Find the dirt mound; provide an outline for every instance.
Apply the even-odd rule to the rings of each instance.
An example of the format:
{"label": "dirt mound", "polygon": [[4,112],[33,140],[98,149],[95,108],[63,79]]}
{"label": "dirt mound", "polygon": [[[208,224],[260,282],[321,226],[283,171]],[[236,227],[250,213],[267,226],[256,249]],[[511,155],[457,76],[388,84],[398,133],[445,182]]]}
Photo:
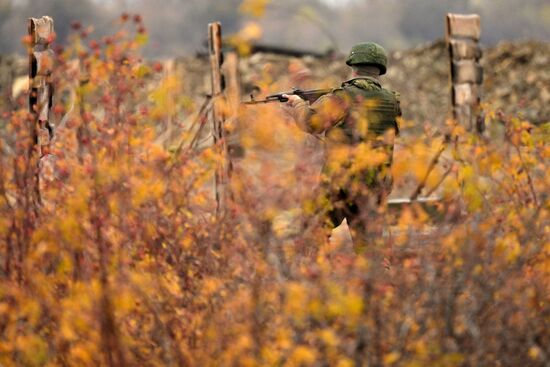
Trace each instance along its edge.
{"label": "dirt mound", "polygon": [[535,123],[544,123],[550,121],[550,42],[532,42],[514,43],[506,42],[488,50],[483,60],[486,75],[484,85],[486,93],[485,101],[491,104],[493,108],[500,108],[506,113],[520,114],[524,118]]}
{"label": "dirt mound", "polygon": [[[485,50],[481,61],[484,67],[483,101],[489,110],[501,110],[507,114],[518,115],[536,124],[550,121],[550,43],[541,41],[504,42]],[[442,124],[448,116],[450,102],[449,81],[449,63],[444,41],[438,41],[408,50],[391,52],[388,73],[382,78],[385,86],[400,93],[405,119],[414,121],[419,126],[426,124]],[[258,89],[263,93],[288,90],[293,87],[304,88],[323,88],[334,87],[347,77],[349,70],[342,56],[332,56],[321,58],[312,56],[292,57],[279,54],[255,53],[249,57],[241,58],[239,67],[241,76],[243,100],[249,99],[248,95]],[[209,92],[209,62],[206,58],[188,57],[169,61],[173,69],[181,78],[186,95],[201,97]],[[0,58],[0,87],[3,95],[9,95],[7,84],[22,72],[26,74],[26,69],[20,67],[26,59],[17,62],[10,58]]]}
{"label": "dirt mound", "polygon": [[[534,123],[550,122],[550,43],[530,41],[528,42],[506,42],[485,50],[481,61],[484,68],[484,78],[482,99],[489,110],[501,110],[505,113],[519,115]],[[444,42],[441,41],[410,50],[391,54],[390,63],[391,67],[388,73],[387,85],[401,93],[405,117],[420,123],[427,121],[439,123],[446,118],[450,103],[449,93],[448,58]]]}
{"label": "dirt mound", "polygon": [[390,53],[388,74],[385,78],[385,86],[400,93],[404,119],[415,121],[419,125],[426,123],[443,123],[448,116],[450,109],[449,72],[449,61],[444,42],[440,41],[436,43],[424,45],[407,51],[398,51]]}

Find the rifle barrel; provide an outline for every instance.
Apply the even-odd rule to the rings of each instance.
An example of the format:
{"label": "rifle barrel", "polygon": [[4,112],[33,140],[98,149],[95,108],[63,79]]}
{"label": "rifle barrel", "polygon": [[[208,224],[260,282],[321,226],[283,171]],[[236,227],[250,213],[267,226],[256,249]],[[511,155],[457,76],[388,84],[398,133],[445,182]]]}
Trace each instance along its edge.
{"label": "rifle barrel", "polygon": [[276,100],[271,100],[273,99],[267,100],[269,99],[263,99],[265,100],[261,100],[245,101],[241,103],[244,104],[251,105],[258,104],[263,104],[278,101]]}

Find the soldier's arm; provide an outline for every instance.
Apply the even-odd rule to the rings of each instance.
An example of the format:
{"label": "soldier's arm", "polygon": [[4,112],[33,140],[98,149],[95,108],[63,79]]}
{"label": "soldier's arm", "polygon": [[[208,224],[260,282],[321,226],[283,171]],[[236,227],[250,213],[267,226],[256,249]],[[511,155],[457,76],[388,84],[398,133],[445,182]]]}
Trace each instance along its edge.
{"label": "soldier's arm", "polygon": [[342,121],[345,117],[348,106],[348,101],[337,93],[331,93],[321,97],[311,105],[305,100],[293,98],[288,99],[293,108],[294,106],[294,117],[298,125],[301,129],[310,133],[317,134],[329,129]]}

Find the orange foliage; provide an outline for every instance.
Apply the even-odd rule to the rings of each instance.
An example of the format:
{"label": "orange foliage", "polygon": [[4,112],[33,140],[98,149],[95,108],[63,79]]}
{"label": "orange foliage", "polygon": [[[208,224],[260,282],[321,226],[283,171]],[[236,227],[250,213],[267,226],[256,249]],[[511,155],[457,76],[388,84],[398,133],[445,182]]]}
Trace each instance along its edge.
{"label": "orange foliage", "polygon": [[[383,234],[361,251],[342,244],[327,244],[320,226],[323,201],[316,199],[319,169],[308,160],[321,148],[319,141],[299,131],[278,106],[240,108],[238,124],[245,157],[235,162],[231,185],[232,196],[226,216],[215,217],[211,180],[221,157],[216,147],[203,143],[192,149],[188,147],[197,129],[188,122],[196,118],[186,99],[179,98],[179,81],[160,74],[163,68],[146,66],[138,52],[146,34],[138,17],[133,31],[124,16],[119,34],[90,43],[76,36],[68,48],[57,53],[56,80],[58,97],[55,119],[70,110],[63,125],[58,127],[54,148],[54,176],[42,180],[41,205],[33,201],[32,185],[37,159],[29,154],[31,117],[22,109],[8,112],[2,122],[0,169],[0,365],[7,366],[187,365],[194,366],[364,366],[542,365],[549,363],[550,227],[548,126],[534,127],[516,118],[489,121],[489,131],[503,136],[481,137],[450,126],[451,142],[426,181],[423,193],[437,193],[442,199],[430,208],[417,204],[396,212],[381,206],[376,224]],[[440,131],[429,129],[421,136],[409,135],[404,127],[394,158],[395,191],[405,195],[425,177],[431,159],[444,139]],[[160,139],[173,121],[182,121],[175,150],[170,139]],[[266,1],[249,1],[246,10],[260,14]],[[372,165],[367,151],[359,147],[357,164]]]}

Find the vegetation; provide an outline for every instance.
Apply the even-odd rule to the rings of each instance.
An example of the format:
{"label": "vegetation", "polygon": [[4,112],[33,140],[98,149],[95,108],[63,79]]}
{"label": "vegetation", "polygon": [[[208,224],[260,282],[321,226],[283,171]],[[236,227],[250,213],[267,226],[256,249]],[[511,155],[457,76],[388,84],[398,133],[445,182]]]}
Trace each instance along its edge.
{"label": "vegetation", "polygon": [[[550,361],[550,225],[548,124],[535,127],[520,119],[486,110],[489,133],[503,129],[501,136],[479,136],[449,122],[446,132],[426,127],[421,136],[406,133],[414,124],[405,120],[394,165],[395,190],[424,184],[423,193],[440,192],[442,199],[431,211],[417,204],[395,212],[381,206],[376,224],[383,234],[362,251],[355,251],[337,241],[327,243],[320,231],[315,197],[318,172],[301,164],[307,138],[276,105],[238,111],[238,125],[247,127],[240,136],[247,155],[235,164],[230,187],[233,194],[224,216],[215,216],[212,183],[214,171],[224,157],[217,145],[190,149],[190,142],[206,119],[197,118],[200,106],[180,94],[179,81],[163,73],[160,64],[148,65],[141,60],[140,49],[148,36],[139,16],[122,15],[118,33],[100,40],[90,40],[86,29],[74,23],[75,34],[66,49],[58,48],[54,79],[59,97],[54,108],[54,120],[61,121],[50,156],[42,159],[40,199],[32,189],[38,161],[30,134],[34,121],[21,100],[19,108],[2,112],[0,150],[0,365],[7,366],[187,365],[192,366],[372,366],[548,365]],[[167,119],[176,119],[181,126],[180,144],[165,146],[160,138]],[[445,150],[433,168],[431,163],[439,150]],[[361,164],[369,164],[369,155],[363,155]]]}

